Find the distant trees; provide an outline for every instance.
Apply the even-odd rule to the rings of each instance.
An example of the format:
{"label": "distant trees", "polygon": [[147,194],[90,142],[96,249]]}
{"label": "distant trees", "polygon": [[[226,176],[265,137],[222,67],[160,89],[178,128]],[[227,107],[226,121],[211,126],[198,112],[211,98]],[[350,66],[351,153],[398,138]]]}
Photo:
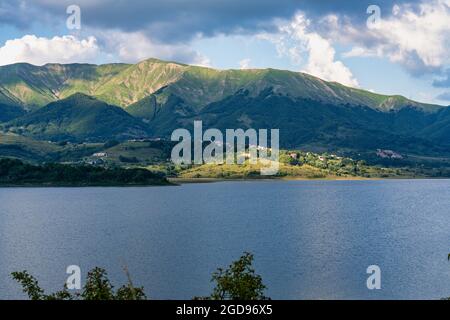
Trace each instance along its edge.
{"label": "distant trees", "polygon": [[[36,279],[26,271],[12,273],[13,279],[20,283],[24,292],[32,300],[143,300],[147,299],[145,292],[143,287],[134,287],[128,273],[128,283],[115,290],[108,277],[106,270],[96,267],[88,273],[86,283],[79,293],[71,293],[65,285],[62,290],[51,294],[46,294]],[[211,295],[207,297],[193,298],[204,300],[264,300],[268,299],[264,294],[266,287],[262,282],[262,277],[256,274],[253,268],[253,254],[246,252],[236,261],[235,261],[226,269],[219,268],[212,274],[212,282],[215,282],[215,286]]]}
{"label": "distant trees", "polygon": [[128,157],[120,155],[119,157],[119,161],[125,163],[139,163],[139,159],[138,161],[137,157]]}
{"label": "distant trees", "polygon": [[146,298],[143,287],[134,287],[129,279],[129,284],[121,286],[116,292],[107,276],[107,272],[103,269],[99,268],[95,268],[88,273],[86,283],[81,292],[72,294],[68,291],[66,286],[60,291],[50,294],[45,294],[44,290],[39,285],[36,279],[26,271],[12,273],[12,277],[22,285],[23,292],[25,292],[31,300],[74,300],[78,299],[85,300],[145,300]]}
{"label": "distant trees", "polygon": [[269,299],[263,295],[266,288],[262,281],[262,277],[256,274],[253,268],[253,263],[254,255],[250,253],[246,252],[238,260],[234,262],[226,269],[219,268],[216,272],[213,273],[212,280],[216,285],[210,297],[213,300],[266,300]]}
{"label": "distant trees", "polygon": [[157,173],[144,169],[105,168],[85,165],[80,165],[76,166],[50,163],[38,166],[27,164],[19,160],[11,159],[0,159],[0,184],[19,185],[29,184],[50,185],[115,185],[138,184],[142,185],[149,184],[167,184],[167,181],[162,173]]}
{"label": "distant trees", "polygon": [[308,165],[322,170],[328,174],[339,176],[350,176],[373,177],[391,177],[404,175],[408,173],[405,168],[401,170],[390,168],[384,168],[376,165],[370,164],[364,160],[356,160],[354,159],[327,153],[318,153],[295,150],[282,150],[280,153],[280,162],[288,164],[292,166],[297,166]]}

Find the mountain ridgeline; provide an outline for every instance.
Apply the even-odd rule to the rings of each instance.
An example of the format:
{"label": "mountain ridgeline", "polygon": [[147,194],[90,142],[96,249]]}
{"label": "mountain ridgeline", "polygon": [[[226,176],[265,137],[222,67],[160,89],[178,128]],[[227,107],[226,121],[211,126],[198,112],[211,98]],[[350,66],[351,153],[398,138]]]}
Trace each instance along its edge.
{"label": "mountain ridgeline", "polygon": [[227,128],[280,128],[280,145],[284,148],[300,148],[316,150],[365,152],[380,149],[392,149],[409,154],[450,156],[450,107],[419,103],[400,96],[387,96],[345,86],[335,82],[328,82],[304,73],[270,69],[230,70],[221,70],[149,59],[134,65],[122,64],[91,65],[81,64],[35,66],[23,63],[0,67],[0,119],[2,130],[41,140],[64,141],[106,141],[110,139],[122,140],[146,137],[168,137],[175,128],[192,129],[193,120],[203,120],[204,127]]}

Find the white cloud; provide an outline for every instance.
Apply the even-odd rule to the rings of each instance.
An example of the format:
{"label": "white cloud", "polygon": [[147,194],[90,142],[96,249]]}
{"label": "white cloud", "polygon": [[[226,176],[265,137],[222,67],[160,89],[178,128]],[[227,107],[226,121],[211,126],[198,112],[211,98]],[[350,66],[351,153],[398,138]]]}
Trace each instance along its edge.
{"label": "white cloud", "polygon": [[247,58],[242,60],[239,62],[240,69],[249,69],[250,67],[251,59]]}
{"label": "white cloud", "polygon": [[289,23],[281,22],[279,26],[279,34],[271,35],[262,35],[259,37],[271,40],[276,44],[279,55],[286,55],[290,57],[294,63],[299,63],[303,60],[301,58],[304,53],[308,54],[305,66],[301,71],[308,73],[328,81],[335,81],[349,86],[358,87],[359,85],[349,68],[344,65],[342,61],[336,60],[336,52],[330,41],[319,34],[309,30],[310,22],[303,13],[297,13]]}
{"label": "white cloud", "polygon": [[401,64],[413,72],[433,71],[442,68],[450,63],[450,0],[432,0],[421,3],[416,10],[408,5],[395,5],[392,9],[393,15],[389,17],[382,17],[376,29],[364,29],[357,32],[355,27],[348,22],[337,24],[333,35],[354,43],[353,48],[344,56],[371,56],[386,57],[393,62]]}
{"label": "white cloud", "polygon": [[330,81],[336,81],[345,85],[356,87],[360,86],[350,70],[340,61],[335,61],[335,49],[331,46],[330,42],[319,35],[315,33],[311,34],[307,35],[307,46],[309,53],[308,61],[306,66],[302,71]]}
{"label": "white cloud", "polygon": [[105,43],[105,48],[103,49],[112,55],[116,55],[120,61],[134,63],[151,57],[166,60],[170,60],[203,66],[209,66],[210,62],[208,58],[187,46],[183,44],[163,44],[155,42],[142,32],[132,32],[112,31],[110,30],[106,32],[100,31],[95,31],[102,43]]}
{"label": "white cloud", "polygon": [[139,32],[127,33],[119,31],[111,31],[89,30],[92,35],[83,40],[71,35],[57,36],[52,38],[38,37],[34,35],[27,35],[19,39],[7,40],[2,48],[0,46],[0,65],[6,65],[21,62],[25,62],[37,65],[42,65],[48,63],[94,63],[98,61],[125,62],[134,63],[151,57],[166,60],[170,60],[203,66],[209,66],[210,62],[208,58],[200,54],[185,44],[161,44],[154,42],[144,34]]}
{"label": "white cloud", "polygon": [[26,62],[37,65],[41,65],[52,62],[57,63],[90,62],[98,55],[99,49],[96,38],[91,36],[85,39],[79,39],[70,35],[59,37],[57,36],[52,38],[38,37],[34,35],[26,35],[21,38],[6,41],[3,47],[0,47],[0,65],[4,65],[21,62]]}

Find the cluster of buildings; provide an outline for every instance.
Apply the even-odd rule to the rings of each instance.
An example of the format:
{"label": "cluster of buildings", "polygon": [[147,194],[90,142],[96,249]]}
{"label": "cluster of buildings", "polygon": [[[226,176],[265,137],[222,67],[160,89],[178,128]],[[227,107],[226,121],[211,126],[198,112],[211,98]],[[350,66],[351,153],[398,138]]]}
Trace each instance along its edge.
{"label": "cluster of buildings", "polygon": [[396,152],[391,150],[377,149],[376,155],[379,157],[383,158],[392,159],[403,159],[403,156]]}
{"label": "cluster of buildings", "polygon": [[[325,156],[319,155],[318,157],[319,161],[324,161],[328,159],[336,159],[338,160],[343,158],[334,154],[330,154],[332,155]],[[294,152],[292,153],[290,153],[289,156],[293,159],[297,159],[299,158],[299,154]],[[312,153],[308,152],[305,154],[308,156],[312,155]]]}

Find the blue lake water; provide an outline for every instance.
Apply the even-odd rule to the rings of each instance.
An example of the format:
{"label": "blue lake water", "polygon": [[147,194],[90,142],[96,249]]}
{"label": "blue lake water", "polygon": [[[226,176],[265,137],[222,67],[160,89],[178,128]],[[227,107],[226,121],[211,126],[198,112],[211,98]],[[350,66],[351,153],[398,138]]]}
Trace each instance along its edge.
{"label": "blue lake water", "polygon": [[[432,299],[450,296],[450,263],[446,260],[450,249],[450,180],[381,180],[377,181],[261,181],[188,184],[176,187],[102,188],[0,188],[0,299],[25,298],[20,288],[9,276],[10,272],[25,269],[37,277],[43,287],[53,290],[60,289],[66,278],[65,270],[68,265],[80,265],[84,274],[94,266],[101,266],[107,269],[114,284],[118,285],[127,282],[122,267],[127,265],[135,285],[143,285],[148,296],[154,299],[186,299],[211,293],[210,275],[217,267],[226,266],[244,251],[255,253],[255,266],[268,288],[266,294],[274,299]],[[368,265],[378,265],[381,269],[381,290],[368,290],[366,285]]]}

